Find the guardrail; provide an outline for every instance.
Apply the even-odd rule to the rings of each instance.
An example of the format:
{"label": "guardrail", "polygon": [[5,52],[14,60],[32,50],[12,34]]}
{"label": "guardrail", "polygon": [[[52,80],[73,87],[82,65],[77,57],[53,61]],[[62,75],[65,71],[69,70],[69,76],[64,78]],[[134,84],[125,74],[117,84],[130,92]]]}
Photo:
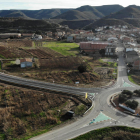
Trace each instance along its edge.
{"label": "guardrail", "polygon": [[135,110],[132,109],[128,107],[124,106],[121,104],[119,104],[119,106],[133,113],[135,113]]}

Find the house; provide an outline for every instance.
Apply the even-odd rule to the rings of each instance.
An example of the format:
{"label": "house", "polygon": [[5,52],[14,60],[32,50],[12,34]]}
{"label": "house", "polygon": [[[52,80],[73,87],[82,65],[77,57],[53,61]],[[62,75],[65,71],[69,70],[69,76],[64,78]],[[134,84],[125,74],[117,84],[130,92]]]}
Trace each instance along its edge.
{"label": "house", "polygon": [[52,37],[52,32],[50,31],[46,31],[48,32],[45,32],[48,37]]}
{"label": "house", "polygon": [[68,36],[67,37],[67,42],[74,42],[75,39],[78,34],[72,34]]}
{"label": "house", "polygon": [[127,43],[132,42],[130,43],[134,42],[134,39],[130,37],[124,36],[122,39],[123,43]]}
{"label": "house", "polygon": [[20,64],[21,68],[30,67],[32,67],[32,59],[28,58],[24,58],[26,59],[20,59]]}
{"label": "house", "polygon": [[140,70],[140,57],[139,57],[135,60],[134,61],[132,64],[133,67],[131,68],[134,70]]}
{"label": "house", "polygon": [[74,37],[72,36],[67,36],[67,42],[73,42],[74,41]]}
{"label": "house", "polygon": [[83,53],[83,52],[88,54],[92,53],[96,53],[94,52],[98,51],[102,49],[104,49],[109,45],[111,45],[111,43],[105,42],[80,42],[80,47],[79,45],[81,53]]}
{"label": "house", "polygon": [[135,51],[129,51],[125,53],[126,59],[126,63],[133,63],[137,58],[138,60],[139,56],[137,52]]}
{"label": "house", "polygon": [[110,45],[111,46],[107,46],[105,49],[105,55],[108,56],[116,56],[116,46]]}
{"label": "house", "polygon": [[40,35],[36,35],[36,33],[33,37],[33,40],[41,40],[42,38],[42,36]]}
{"label": "house", "polygon": [[113,42],[119,40],[115,37],[112,37],[108,38],[109,43],[110,42]]}
{"label": "house", "polygon": [[17,58],[15,62],[17,64],[15,65],[20,65],[20,59]]}
{"label": "house", "polygon": [[132,64],[133,67],[131,68],[134,70],[140,70],[140,58],[139,58],[135,60],[134,61]]}

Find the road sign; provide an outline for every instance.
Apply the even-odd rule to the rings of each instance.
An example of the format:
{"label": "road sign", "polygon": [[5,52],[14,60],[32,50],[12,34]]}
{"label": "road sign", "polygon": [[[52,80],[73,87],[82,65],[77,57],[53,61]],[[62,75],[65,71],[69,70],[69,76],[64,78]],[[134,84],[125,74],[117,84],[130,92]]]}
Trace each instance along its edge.
{"label": "road sign", "polygon": [[85,93],[85,100],[87,97],[87,93]]}

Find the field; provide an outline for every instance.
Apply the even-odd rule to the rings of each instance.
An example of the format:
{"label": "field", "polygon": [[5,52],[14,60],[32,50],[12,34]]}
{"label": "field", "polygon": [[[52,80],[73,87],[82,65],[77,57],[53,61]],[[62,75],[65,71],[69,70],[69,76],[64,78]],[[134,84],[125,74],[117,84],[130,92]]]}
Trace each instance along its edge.
{"label": "field", "polygon": [[22,39],[11,39],[7,41],[8,45],[7,43],[8,47],[33,47],[34,45],[32,40]]}
{"label": "field", "polygon": [[69,57],[56,57],[49,59],[39,59],[40,67],[41,68],[54,69],[58,68],[57,69],[59,68],[60,69],[77,69],[79,65],[83,64],[83,59],[79,57],[67,56]]}
{"label": "field", "polygon": [[140,129],[135,128],[131,127],[121,126],[117,126],[113,127],[107,127],[95,130],[87,133],[76,138],[72,139],[73,140],[134,140],[132,139],[136,140],[139,140],[140,138]]}
{"label": "field", "polygon": [[128,74],[128,78],[132,83],[140,85],[140,72],[136,71],[138,72],[132,72]]}
{"label": "field", "polygon": [[23,49],[28,53],[29,53],[35,57],[38,58],[49,58],[58,57],[62,57],[64,56],[59,53],[49,48],[43,47],[37,47],[33,49]]}
{"label": "field", "polygon": [[[40,91],[16,87],[3,84],[0,84],[0,122],[1,126],[0,133],[0,139],[2,140],[7,139],[5,140],[10,140],[14,138],[18,139],[23,138],[24,140],[41,133],[49,131],[53,126],[60,124],[68,118],[64,117],[66,112],[70,110],[72,110],[78,114],[81,108],[82,108],[84,112],[88,107],[87,106],[91,104],[89,100],[85,100],[84,97],[73,95],[67,93],[48,91]],[[82,104],[81,102],[82,99]]]}
{"label": "field", "polygon": [[9,59],[18,58],[31,57],[31,55],[25,52],[25,51],[15,47],[4,47],[0,46],[0,57],[4,59]]}
{"label": "field", "polygon": [[39,49],[29,49],[27,52],[31,53],[32,55],[38,58],[51,58],[52,56],[52,55],[43,51]]}
{"label": "field", "polygon": [[71,55],[76,56],[76,54],[79,54],[79,45],[75,43],[65,43],[61,42],[63,43],[59,42],[43,42],[43,47],[47,47],[50,48],[55,51],[60,53],[65,56],[70,56]]}

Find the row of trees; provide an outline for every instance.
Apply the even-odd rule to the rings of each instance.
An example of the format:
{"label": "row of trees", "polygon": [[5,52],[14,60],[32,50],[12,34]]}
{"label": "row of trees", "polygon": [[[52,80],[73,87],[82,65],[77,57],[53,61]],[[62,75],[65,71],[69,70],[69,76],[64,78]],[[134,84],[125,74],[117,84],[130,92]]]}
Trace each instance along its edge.
{"label": "row of trees", "polygon": [[128,99],[132,99],[131,98],[133,95],[135,93],[140,96],[140,90],[135,90],[134,92],[127,90],[123,90],[119,96],[119,101],[120,103],[124,103],[129,107],[133,109],[136,109],[139,103],[137,101],[133,100],[132,101]]}

